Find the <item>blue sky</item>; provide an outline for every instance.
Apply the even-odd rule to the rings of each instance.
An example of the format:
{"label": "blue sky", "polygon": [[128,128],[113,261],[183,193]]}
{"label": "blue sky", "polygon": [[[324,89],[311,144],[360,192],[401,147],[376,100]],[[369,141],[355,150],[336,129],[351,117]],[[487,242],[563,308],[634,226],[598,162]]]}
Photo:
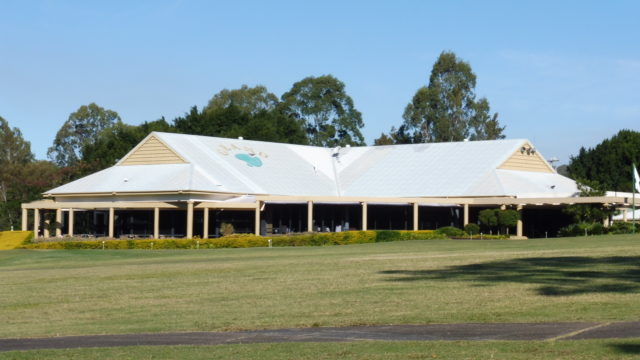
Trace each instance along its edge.
{"label": "blue sky", "polygon": [[498,112],[508,138],[530,138],[546,158],[557,157],[564,163],[583,146],[590,147],[624,128],[640,130],[640,1],[593,2],[589,1],[341,1],[304,2],[300,1],[17,1],[0,1],[0,115],[22,131],[38,158],[44,159],[60,126],[79,106],[93,102],[118,112],[125,123],[136,124],[164,116],[169,120],[186,112],[193,104],[202,107],[220,89],[261,84],[280,97],[295,82],[311,75],[332,74],[347,84],[347,91],[363,115],[367,143],[401,123],[403,110],[417,89],[427,83],[431,67],[442,50],[450,50],[470,63],[477,76],[477,95],[487,97],[493,110]]}

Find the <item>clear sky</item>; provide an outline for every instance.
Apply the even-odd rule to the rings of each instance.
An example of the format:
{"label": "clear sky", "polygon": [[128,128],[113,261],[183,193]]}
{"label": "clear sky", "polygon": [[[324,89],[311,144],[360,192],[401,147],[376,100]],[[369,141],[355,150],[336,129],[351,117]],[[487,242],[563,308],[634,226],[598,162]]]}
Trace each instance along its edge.
{"label": "clear sky", "polygon": [[450,50],[470,63],[477,76],[477,95],[486,97],[506,129],[507,138],[530,138],[546,158],[557,157],[564,163],[583,146],[589,147],[625,128],[640,131],[640,1],[268,1],[52,1],[2,0],[0,4],[0,115],[22,131],[38,158],[43,159],[57,132],[70,113],[91,102],[118,112],[125,123],[136,124],[165,116],[169,120],[186,112],[194,105],[201,107],[220,89],[261,84],[280,97],[295,82],[311,75],[332,74],[347,84],[347,91],[363,114],[367,144],[401,122],[404,108],[418,88],[426,84],[432,65],[443,50]]}

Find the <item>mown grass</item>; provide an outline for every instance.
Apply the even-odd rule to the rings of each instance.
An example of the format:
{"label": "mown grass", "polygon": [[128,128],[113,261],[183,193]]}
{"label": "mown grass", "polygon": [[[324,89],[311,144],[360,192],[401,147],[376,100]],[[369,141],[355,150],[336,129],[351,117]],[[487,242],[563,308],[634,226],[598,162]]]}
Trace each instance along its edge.
{"label": "mown grass", "polygon": [[55,251],[16,250],[0,252],[0,337],[13,337],[181,331],[202,331],[371,324],[398,324],[494,322],[593,321],[637,320],[640,313],[640,235],[609,236],[520,241],[431,240],[325,247],[198,250],[89,250]]}
{"label": "mown grass", "polygon": [[0,250],[5,250],[14,249],[22,244],[27,239],[32,236],[32,232],[28,231],[5,231],[0,233]]}
{"label": "mown grass", "polygon": [[565,359],[580,360],[637,359],[640,354],[640,340],[635,339],[615,340],[563,341],[558,342],[528,341],[450,342],[446,341],[426,342],[368,342],[346,343],[302,343],[202,346],[182,346],[130,347],[33,351],[0,353],[0,359],[45,359],[49,360],[64,359],[93,359],[97,360],[114,359],[201,359],[276,360],[297,359],[304,360],[353,359],[366,360],[387,359],[490,359],[519,360],[528,359],[545,360],[549,359],[560,360]]}

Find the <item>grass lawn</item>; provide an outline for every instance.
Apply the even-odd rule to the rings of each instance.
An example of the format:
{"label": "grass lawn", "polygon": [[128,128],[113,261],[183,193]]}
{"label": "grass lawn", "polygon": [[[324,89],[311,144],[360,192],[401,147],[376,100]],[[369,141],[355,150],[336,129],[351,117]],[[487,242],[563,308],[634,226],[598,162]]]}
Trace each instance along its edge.
{"label": "grass lawn", "polygon": [[560,360],[564,359],[580,360],[637,359],[640,354],[640,340],[602,340],[546,342],[539,341],[531,342],[516,341],[468,342],[370,342],[348,343],[309,343],[197,346],[122,347],[118,348],[80,349],[35,351],[0,353],[0,359],[45,359],[49,360],[64,359],[117,359],[121,360],[128,359],[246,359],[267,360],[306,359],[310,360],[337,359],[464,359],[495,359],[514,360],[529,359],[544,360],[549,359]]}
{"label": "grass lawn", "polygon": [[[638,320],[640,312],[640,235],[609,236],[517,241],[434,240],[323,247],[192,250],[97,250],[53,251],[13,250],[0,252],[0,337],[19,337],[146,332],[197,331],[374,324],[494,322],[593,321]],[[353,346],[341,344],[338,348]]]}

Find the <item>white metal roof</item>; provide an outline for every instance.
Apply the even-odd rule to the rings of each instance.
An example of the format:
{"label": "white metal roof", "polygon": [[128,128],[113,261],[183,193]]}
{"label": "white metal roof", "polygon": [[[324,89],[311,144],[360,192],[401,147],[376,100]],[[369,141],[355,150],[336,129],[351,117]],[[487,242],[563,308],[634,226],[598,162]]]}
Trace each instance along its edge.
{"label": "white metal roof", "polygon": [[52,195],[74,193],[172,191],[202,191],[259,195],[404,197],[514,196],[523,197],[564,197],[576,195],[575,182],[556,173],[543,173],[497,169],[500,165],[528,141],[523,139],[358,147],[329,148],[179,134],[153,132],[150,136],[155,136],[186,160],[187,164],[151,165],[117,165],[46,192]]}

